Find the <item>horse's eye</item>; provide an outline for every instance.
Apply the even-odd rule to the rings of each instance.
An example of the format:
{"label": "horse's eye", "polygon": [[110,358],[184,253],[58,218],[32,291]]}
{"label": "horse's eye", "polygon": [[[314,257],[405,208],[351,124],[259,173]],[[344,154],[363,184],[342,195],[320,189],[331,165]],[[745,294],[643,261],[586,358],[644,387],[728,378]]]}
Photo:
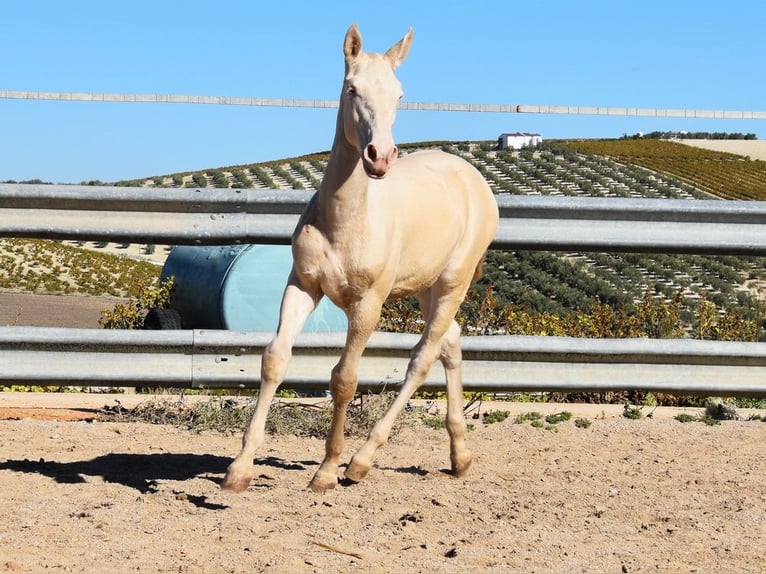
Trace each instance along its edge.
{"label": "horse's eye", "polygon": [[348,90],[348,94],[353,97],[357,95],[357,90],[355,86],[353,85],[349,85]]}

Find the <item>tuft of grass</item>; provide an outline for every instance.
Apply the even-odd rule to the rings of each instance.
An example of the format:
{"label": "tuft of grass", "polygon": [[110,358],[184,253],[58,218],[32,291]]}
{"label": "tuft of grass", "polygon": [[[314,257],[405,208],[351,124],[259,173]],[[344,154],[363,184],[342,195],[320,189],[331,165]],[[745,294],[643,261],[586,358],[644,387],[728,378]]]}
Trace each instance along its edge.
{"label": "tuft of grass", "polygon": [[695,416],[687,413],[680,413],[674,417],[678,422],[683,423],[687,423],[695,421],[699,419]]}
{"label": "tuft of grass", "polygon": [[[572,416],[571,412],[567,411],[562,411],[564,412],[551,414],[544,417],[538,412],[530,412],[517,415],[514,420],[514,424],[523,424],[529,422],[533,428],[539,428],[554,432],[558,432],[557,424],[570,420]],[[587,426],[591,424],[587,419],[577,419],[587,422]],[[586,424],[581,422],[578,426]]]}
{"label": "tuft of grass", "polygon": [[530,412],[526,413],[520,414],[515,417],[514,422],[516,424],[522,424],[526,422],[532,423],[532,426],[535,426],[535,422],[542,420],[542,415],[538,412]]}
{"label": "tuft of grass", "polygon": [[570,420],[572,416],[572,413],[568,411],[562,411],[564,412],[551,414],[545,417],[545,421],[549,424],[554,425]]}
{"label": "tuft of grass", "polygon": [[501,411],[491,411],[487,412],[482,415],[482,422],[485,424],[492,424],[497,422],[501,422],[507,419],[510,414],[510,411],[499,410]]}
{"label": "tuft of grass", "polygon": [[625,403],[622,416],[629,419],[633,420],[637,420],[643,418],[642,407],[635,407]]}
{"label": "tuft of grass", "polygon": [[446,422],[444,416],[435,415],[431,415],[425,414],[421,417],[421,421],[426,427],[438,430],[446,429]]}
{"label": "tuft of grass", "polygon": [[590,427],[592,423],[589,418],[577,418],[574,422],[576,427],[579,428],[586,429]]}

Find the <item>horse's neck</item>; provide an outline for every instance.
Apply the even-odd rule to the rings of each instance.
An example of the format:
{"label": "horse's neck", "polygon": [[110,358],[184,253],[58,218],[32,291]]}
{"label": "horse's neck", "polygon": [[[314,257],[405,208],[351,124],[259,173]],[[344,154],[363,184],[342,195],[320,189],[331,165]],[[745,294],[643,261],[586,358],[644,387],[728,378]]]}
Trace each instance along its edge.
{"label": "horse's neck", "polygon": [[337,233],[341,233],[352,228],[365,219],[361,217],[367,208],[367,189],[369,182],[358,153],[344,141],[341,135],[337,134],[331,151],[326,171],[319,191],[319,217],[317,222],[330,240]]}

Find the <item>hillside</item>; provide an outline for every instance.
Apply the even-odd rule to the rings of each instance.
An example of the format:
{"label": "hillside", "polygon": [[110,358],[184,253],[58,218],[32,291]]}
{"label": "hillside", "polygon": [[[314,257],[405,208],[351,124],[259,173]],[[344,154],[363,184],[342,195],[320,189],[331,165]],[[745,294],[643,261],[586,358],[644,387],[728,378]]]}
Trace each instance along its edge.
{"label": "hillside", "polygon": [[[698,199],[725,197],[766,198],[766,163],[731,154],[701,149],[669,141],[647,140],[578,140],[550,142],[535,150],[497,151],[494,142],[430,142],[400,146],[403,154],[425,148],[438,148],[465,158],[476,166],[487,180],[495,193]],[[597,300],[612,305],[631,305],[642,298],[647,288],[659,296],[670,299],[682,288],[689,310],[701,297],[711,301],[721,309],[740,308],[748,318],[756,314],[757,299],[766,297],[766,258],[580,253],[561,254],[540,252],[492,252],[488,258],[485,282],[492,282],[495,296],[502,305],[522,305],[540,312],[561,313],[590,308]],[[327,152],[273,162],[162,176],[120,183],[124,185],[158,186],[288,188],[317,188],[326,167]]]}
{"label": "hillside", "polygon": [[[462,156],[477,167],[497,194],[523,194],[704,199],[743,197],[766,200],[766,162],[661,140],[575,140],[548,142],[539,149],[514,152],[496,150],[494,142],[430,142],[400,146],[403,155],[422,148],[437,148]],[[766,298],[766,258],[582,253],[513,252],[493,251],[488,256],[484,279],[478,290],[492,284],[494,297],[500,305],[522,307],[536,312],[563,315],[592,308],[599,303],[631,309],[648,291],[657,298],[670,301],[682,292],[684,320],[692,325],[698,302],[703,299],[715,304],[719,311],[735,310],[749,320],[760,316],[760,305]],[[236,166],[122,182],[117,185],[169,187],[196,187],[317,188],[326,167],[327,152],[266,163]],[[468,305],[479,305],[474,297]]]}
{"label": "hillside", "polygon": [[[766,199],[766,161],[749,159],[741,155],[694,146],[686,145],[673,141],[645,139],[624,139],[622,140],[582,140],[567,142],[566,146],[580,153],[591,154],[608,157],[620,163],[638,165],[679,179],[722,198],[729,199],[761,200]],[[759,142],[740,142],[740,149],[745,149],[742,145],[755,144]]]}
{"label": "hillside", "polygon": [[[689,145],[665,140],[647,139],[623,139],[619,140],[573,140],[548,142],[535,151],[527,150],[516,152],[496,151],[494,142],[427,142],[400,145],[400,150],[405,154],[419,149],[436,148],[465,157],[483,173],[496,193],[528,193],[576,195],[652,197],[708,198],[712,195],[725,198],[766,199],[766,161],[700,147],[706,144]],[[328,151],[299,157],[269,162],[212,169],[117,182],[115,185],[165,187],[239,187],[300,189],[318,187],[325,169]],[[753,148],[758,156],[764,142],[757,140],[748,142],[725,141],[716,145],[744,151]]]}

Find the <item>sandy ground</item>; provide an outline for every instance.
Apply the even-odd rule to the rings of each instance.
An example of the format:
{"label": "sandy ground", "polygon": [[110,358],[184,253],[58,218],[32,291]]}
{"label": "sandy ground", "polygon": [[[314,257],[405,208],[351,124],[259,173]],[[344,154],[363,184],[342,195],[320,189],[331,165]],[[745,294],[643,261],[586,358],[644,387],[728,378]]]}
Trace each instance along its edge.
{"label": "sandy ground", "polygon": [[[256,477],[243,495],[221,493],[219,483],[240,442],[240,433],[193,432],[168,426],[98,421],[98,408],[119,402],[128,407],[145,398],[135,395],[0,393],[0,572],[370,572],[766,572],[766,484],[763,479],[763,446],[766,422],[733,421],[710,427],[699,423],[682,424],[671,418],[678,410],[659,408],[651,419],[631,420],[620,417],[621,406],[506,404],[483,405],[484,410],[510,410],[510,419],[489,425],[470,419],[475,428],[467,436],[475,461],[467,479],[450,477],[447,433],[418,425],[405,429],[380,451],[370,475],[359,485],[343,485],[322,496],[305,489],[323,456],[323,440],[287,436],[271,437],[256,458]],[[21,298],[0,294],[0,308],[11,315],[10,324],[48,324],[93,327],[102,304],[90,298]],[[555,412],[565,408],[592,421],[590,428],[577,428],[571,420],[550,431],[512,422],[513,414],[533,411]],[[353,438],[346,449],[344,461],[361,442]]]}
{"label": "sandy ground", "polygon": [[448,474],[448,447],[445,432],[421,427],[407,428],[382,449],[367,480],[317,496],[305,488],[323,455],[323,440],[273,436],[257,458],[257,476],[245,494],[233,495],[220,492],[219,483],[239,444],[239,436],[142,424],[21,420],[0,420],[0,553],[0,571],[9,572],[420,572],[760,572],[766,570],[766,487],[763,481],[762,447],[766,423],[730,421],[711,428],[700,423],[682,424],[665,416],[637,421],[606,415],[584,430],[567,421],[555,432],[506,421],[485,426],[477,422],[468,439],[476,460],[467,479],[455,479]]}
{"label": "sandy ground", "polygon": [[752,159],[766,160],[766,140],[694,140],[682,139],[677,141],[685,144],[710,150],[725,152],[739,155],[748,156]]}

